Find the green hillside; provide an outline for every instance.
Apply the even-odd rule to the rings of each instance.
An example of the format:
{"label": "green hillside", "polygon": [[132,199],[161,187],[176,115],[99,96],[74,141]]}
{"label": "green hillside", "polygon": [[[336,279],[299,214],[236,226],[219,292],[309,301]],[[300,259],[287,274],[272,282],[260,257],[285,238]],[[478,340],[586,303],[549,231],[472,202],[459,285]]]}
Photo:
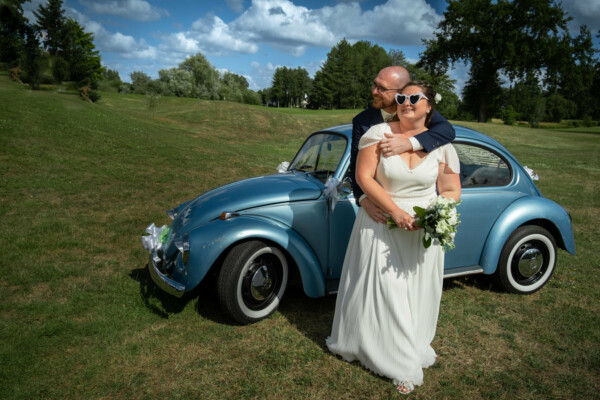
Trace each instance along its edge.
{"label": "green hillside", "polygon": [[[0,266],[0,399],[51,399],[252,398],[355,399],[396,397],[393,385],[354,364],[348,364],[327,353],[324,340],[330,330],[335,298],[311,299],[292,287],[273,317],[250,326],[233,326],[223,317],[209,289],[178,300],[158,292],[147,278],[146,257],[139,238],[148,224],[168,222],[164,211],[209,189],[237,179],[273,172],[280,161],[290,160],[310,131],[351,121],[357,110],[335,111],[280,110],[222,102],[165,97],[153,112],[148,109],[146,96],[105,93],[96,105],[59,90],[32,91],[11,81],[5,73],[0,75]],[[600,136],[592,131],[561,132],[485,124],[464,124],[486,132],[506,145],[520,161],[540,174],[539,187],[545,195],[566,207],[573,217],[578,255],[572,256],[560,251],[557,270],[544,290],[527,297],[498,292],[487,276],[446,280],[435,347],[439,354],[437,365],[425,372],[426,385],[416,391],[412,398],[497,399],[595,398],[600,388],[600,293],[598,289],[600,204]]]}

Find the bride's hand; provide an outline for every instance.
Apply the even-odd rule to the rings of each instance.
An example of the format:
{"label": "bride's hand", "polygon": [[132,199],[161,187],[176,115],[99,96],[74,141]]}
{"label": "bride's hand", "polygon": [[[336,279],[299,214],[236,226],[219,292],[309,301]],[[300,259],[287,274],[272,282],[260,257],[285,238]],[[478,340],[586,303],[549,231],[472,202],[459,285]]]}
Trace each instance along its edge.
{"label": "bride's hand", "polygon": [[399,228],[412,231],[418,229],[416,225],[413,217],[404,211],[399,209],[391,215],[392,219],[394,220],[396,224]]}
{"label": "bride's hand", "polygon": [[379,146],[382,153],[385,157],[389,157],[395,155],[399,155],[405,152],[412,150],[412,145],[409,139],[400,137],[400,136],[389,133],[385,133],[385,137],[381,140]]}

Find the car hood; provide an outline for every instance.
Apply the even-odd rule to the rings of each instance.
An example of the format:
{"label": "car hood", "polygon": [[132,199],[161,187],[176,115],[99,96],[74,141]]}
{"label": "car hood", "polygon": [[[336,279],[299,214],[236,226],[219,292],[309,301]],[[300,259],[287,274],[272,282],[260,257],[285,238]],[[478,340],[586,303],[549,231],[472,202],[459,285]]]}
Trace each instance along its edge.
{"label": "car hood", "polygon": [[257,177],[234,182],[207,192],[193,200],[183,204],[173,210],[176,215],[171,227],[171,232],[175,235],[180,235],[219,217],[222,212],[237,212],[271,204],[317,199],[322,194],[322,187],[314,180],[304,173],[287,172],[286,173]]}

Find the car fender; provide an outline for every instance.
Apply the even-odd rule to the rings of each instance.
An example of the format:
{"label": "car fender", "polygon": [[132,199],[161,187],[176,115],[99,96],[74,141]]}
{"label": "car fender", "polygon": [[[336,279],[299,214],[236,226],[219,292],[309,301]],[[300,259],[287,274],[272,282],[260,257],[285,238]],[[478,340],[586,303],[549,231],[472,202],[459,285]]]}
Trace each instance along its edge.
{"label": "car fender", "polygon": [[190,232],[190,249],[188,265],[194,265],[199,268],[187,268],[186,287],[193,288],[202,281],[215,261],[229,248],[237,242],[252,239],[263,239],[275,243],[287,252],[297,265],[306,295],[310,297],[321,297],[325,295],[325,282],[320,263],[313,251],[303,238],[288,226],[275,220],[253,215],[241,215],[224,220],[216,219],[205,225]]}
{"label": "car fender", "polygon": [[495,272],[503,248],[510,235],[520,226],[530,223],[544,227],[549,224],[555,229],[550,229],[550,233],[554,235],[556,243],[570,253],[575,255],[575,246],[571,218],[565,209],[551,200],[541,197],[522,197],[510,204],[502,213],[491,230],[486,241],[479,264],[487,275]]}

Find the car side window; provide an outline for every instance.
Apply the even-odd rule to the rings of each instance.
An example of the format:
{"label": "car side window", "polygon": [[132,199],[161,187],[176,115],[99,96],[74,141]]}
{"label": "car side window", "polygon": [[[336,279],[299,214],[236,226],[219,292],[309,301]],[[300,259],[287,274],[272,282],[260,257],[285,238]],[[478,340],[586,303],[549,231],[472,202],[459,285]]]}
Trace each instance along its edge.
{"label": "car side window", "polygon": [[512,175],[509,165],[502,157],[488,149],[465,143],[453,143],[460,160],[460,172],[462,188],[477,187],[504,186],[510,183]]}

